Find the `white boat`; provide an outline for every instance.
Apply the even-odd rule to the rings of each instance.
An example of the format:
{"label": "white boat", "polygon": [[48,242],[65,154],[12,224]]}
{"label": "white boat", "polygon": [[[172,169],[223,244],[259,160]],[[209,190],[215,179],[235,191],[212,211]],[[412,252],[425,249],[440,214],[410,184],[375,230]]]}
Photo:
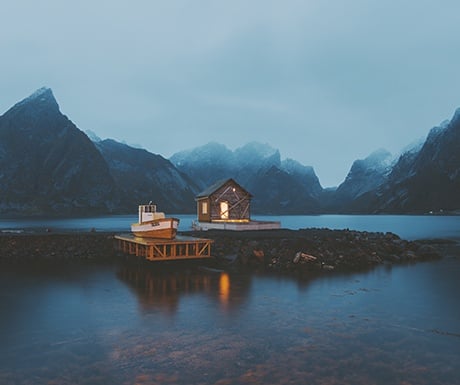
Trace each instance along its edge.
{"label": "white boat", "polygon": [[167,239],[172,239],[176,236],[179,223],[179,219],[171,217],[167,218],[163,212],[158,212],[155,204],[150,204],[146,205],[139,205],[139,212],[138,223],[133,223],[131,226],[131,230],[134,235],[138,237],[156,238]]}

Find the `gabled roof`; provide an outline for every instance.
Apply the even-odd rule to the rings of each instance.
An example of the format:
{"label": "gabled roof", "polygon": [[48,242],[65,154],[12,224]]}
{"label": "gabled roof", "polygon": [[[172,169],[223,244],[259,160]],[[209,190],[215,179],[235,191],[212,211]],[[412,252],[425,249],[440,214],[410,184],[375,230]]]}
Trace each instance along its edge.
{"label": "gabled roof", "polygon": [[234,179],[230,178],[227,179],[219,180],[201,192],[196,196],[197,200],[199,198],[203,198],[208,197],[218,190],[223,186],[231,182],[232,182],[245,192],[250,196],[252,196],[249,192],[239,185]]}

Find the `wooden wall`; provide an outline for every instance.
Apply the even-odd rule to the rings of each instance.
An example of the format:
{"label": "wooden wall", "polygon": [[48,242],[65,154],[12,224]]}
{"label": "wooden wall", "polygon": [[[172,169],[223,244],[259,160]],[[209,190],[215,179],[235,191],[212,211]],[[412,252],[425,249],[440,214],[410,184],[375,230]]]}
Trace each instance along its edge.
{"label": "wooden wall", "polygon": [[[210,222],[213,220],[250,220],[250,201],[251,197],[248,192],[232,181],[229,181],[207,197],[203,197],[197,201],[198,220],[202,222]],[[228,208],[228,218],[222,217],[221,212],[221,202],[227,202]],[[203,205],[207,205],[206,209],[207,213],[203,212]]]}

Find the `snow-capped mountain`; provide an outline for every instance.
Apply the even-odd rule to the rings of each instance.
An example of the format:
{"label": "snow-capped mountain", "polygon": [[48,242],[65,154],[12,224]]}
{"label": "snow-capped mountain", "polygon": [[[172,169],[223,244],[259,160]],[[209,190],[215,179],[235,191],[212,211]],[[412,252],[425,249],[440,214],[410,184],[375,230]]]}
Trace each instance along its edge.
{"label": "snow-capped mountain", "polygon": [[340,212],[349,208],[351,203],[362,195],[374,190],[385,183],[394,163],[391,153],[383,149],[379,149],[363,159],[356,160],[353,164],[344,182],[340,184],[334,193],[329,204],[334,210]]}
{"label": "snow-capped mountain", "polygon": [[460,109],[458,109],[451,120],[439,127],[435,127],[430,131],[424,144],[418,152],[407,153],[401,156],[389,176],[387,184],[378,190],[378,199],[375,205],[378,212],[437,212],[454,211],[460,209]]}

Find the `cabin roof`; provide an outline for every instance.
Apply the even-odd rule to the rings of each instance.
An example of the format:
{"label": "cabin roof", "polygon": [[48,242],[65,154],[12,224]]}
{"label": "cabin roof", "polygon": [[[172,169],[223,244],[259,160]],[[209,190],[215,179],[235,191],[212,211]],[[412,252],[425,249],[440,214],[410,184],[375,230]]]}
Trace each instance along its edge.
{"label": "cabin roof", "polygon": [[196,199],[209,197],[211,195],[223,186],[231,182],[232,182],[245,192],[251,197],[253,196],[237,183],[234,179],[230,178],[226,179],[223,179],[216,182],[201,192],[195,197],[198,198]]}

